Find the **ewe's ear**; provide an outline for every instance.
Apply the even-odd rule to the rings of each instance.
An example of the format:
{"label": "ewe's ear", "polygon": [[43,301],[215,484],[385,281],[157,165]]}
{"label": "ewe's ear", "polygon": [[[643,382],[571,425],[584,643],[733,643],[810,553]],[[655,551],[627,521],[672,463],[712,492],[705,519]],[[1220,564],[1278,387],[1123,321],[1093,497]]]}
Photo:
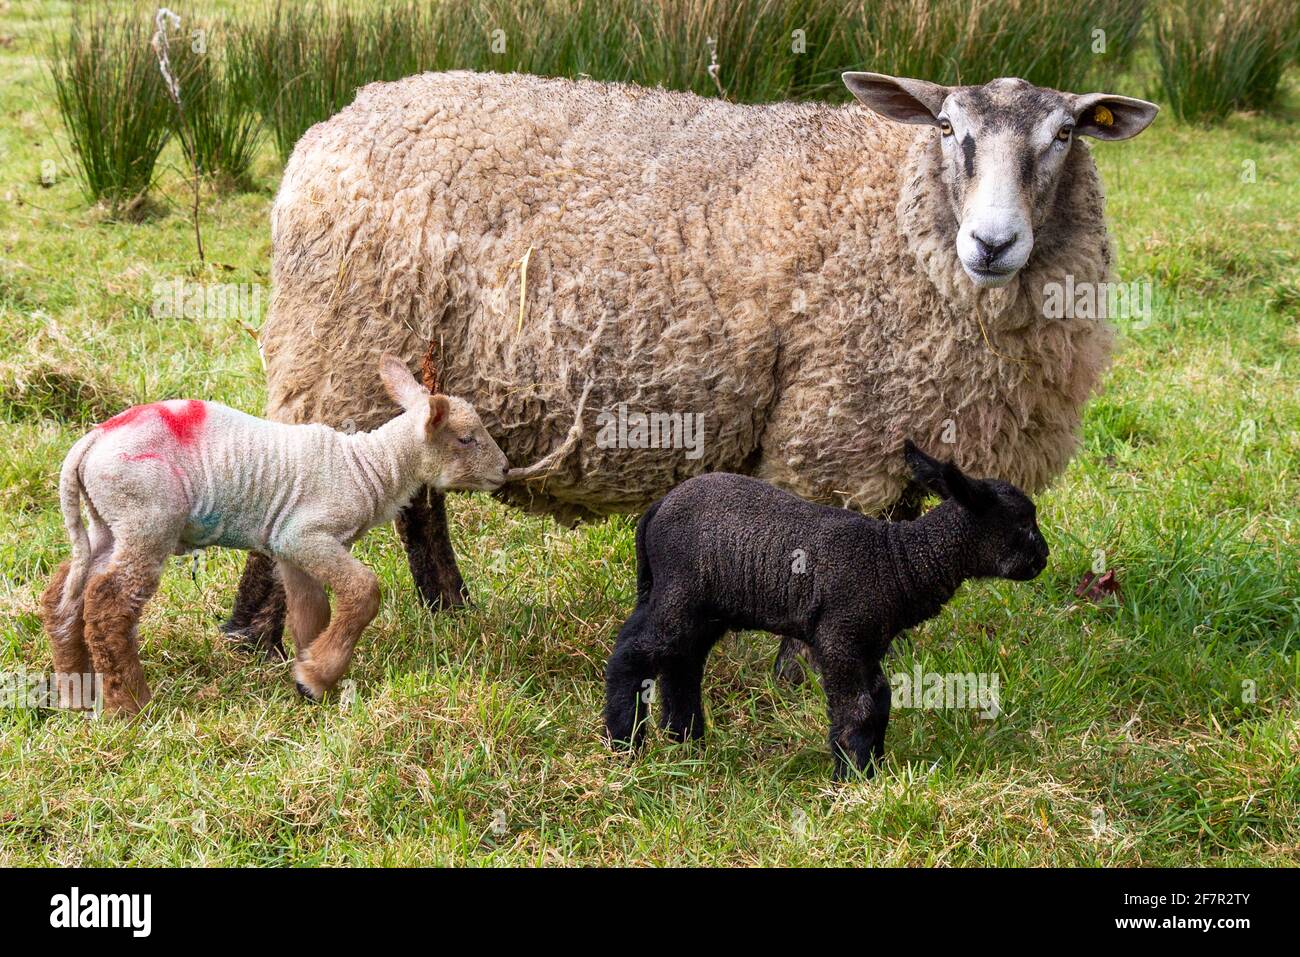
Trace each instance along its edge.
{"label": "ewe's ear", "polygon": [[450,408],[449,399],[445,394],[428,396],[429,414],[426,427],[427,434],[431,438],[441,429],[446,426]]}
{"label": "ewe's ear", "polygon": [[1072,102],[1075,118],[1075,133],[1105,140],[1121,140],[1131,138],[1144,130],[1155,118],[1159,110],[1158,105],[1139,99],[1100,93],[1074,96]]}
{"label": "ewe's ear", "polygon": [[416,408],[430,393],[418,384],[407,367],[399,358],[386,353],[380,360],[380,375],[386,390],[391,398],[405,410]]}
{"label": "ewe's ear", "polygon": [[947,87],[925,81],[865,72],[845,72],[842,78],[847,87],[860,102],[885,117],[902,123],[938,125],[937,117],[950,91]]}

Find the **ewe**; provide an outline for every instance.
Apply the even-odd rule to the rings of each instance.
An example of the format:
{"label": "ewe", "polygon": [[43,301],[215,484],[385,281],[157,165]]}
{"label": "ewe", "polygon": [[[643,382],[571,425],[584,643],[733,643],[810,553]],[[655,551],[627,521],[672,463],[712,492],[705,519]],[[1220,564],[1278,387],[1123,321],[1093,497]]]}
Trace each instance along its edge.
{"label": "ewe", "polygon": [[[473,398],[485,424],[513,461],[529,461],[561,445],[582,389],[593,384],[582,441],[539,483],[512,483],[499,492],[508,501],[567,520],[641,509],[688,477],[716,470],[751,474],[810,500],[874,514],[915,510],[916,493],[898,454],[905,435],[941,443],[961,466],[1036,491],[1062,470],[1075,448],[1082,408],[1109,362],[1113,331],[1104,319],[1044,317],[1044,289],[1106,281],[1111,263],[1100,180],[1083,138],[1128,139],[1152,122],[1156,106],[1121,96],[1056,92],[1007,78],[978,87],[951,87],[866,73],[844,75],[863,107],[788,103],[752,106],[621,84],[456,72],[367,85],[348,108],[306,133],[288,163],[272,215],[274,296],[263,336],[272,420],[372,424],[384,414],[369,364],[380,349],[414,362],[434,341],[447,387]],[[460,604],[464,596],[440,496],[418,495],[398,519],[417,586],[432,605]],[[624,406],[633,412],[703,416],[703,442],[646,448],[594,441],[600,415]],[[251,558],[228,630],[268,649],[277,646],[284,606],[269,563]]]}
{"label": "ewe", "polygon": [[622,628],[607,667],[605,727],[614,745],[639,743],[644,734],[644,691],[657,680],[661,724],[680,740],[700,737],[705,729],[700,684],[709,651],[728,629],[764,629],[803,640],[814,648],[821,667],[830,715],[830,742],[838,778],[847,774],[849,763],[870,773],[883,754],[892,693],[880,663],[895,635],[935,615],[969,578],[1034,579],[1045,567],[1049,550],[1037,526],[1034,505],[1020,490],[1005,482],[972,480],[951,463],[939,463],[906,442],[904,455],[916,482],[946,500],[915,521],[880,522],[849,511],[812,504],[750,477],[716,473],[691,479],[651,506],[637,526],[638,599],[636,608]]}
{"label": "ewe", "polygon": [[[57,570],[42,597],[44,623],[54,649],[54,671],[60,675],[102,674],[105,711],[136,712],[150,699],[138,655],[137,623],[143,607],[156,590],[167,556],[212,545],[252,550],[275,560],[288,594],[289,619],[298,653],[293,672],[300,692],[318,700],[346,671],[356,639],[379,608],[377,577],[349,553],[349,546],[375,525],[390,521],[418,489],[495,489],[505,481],[507,461],[468,402],[422,389],[399,359],[385,355],[380,366],[383,384],[405,412],[370,433],[346,435],[324,426],[274,424],[212,402],[180,400],[133,407],[98,426],[74,445],[61,467],[60,502],[74,555]],[[336,601],[332,620],[324,586],[332,587]],[[89,518],[87,531],[80,509],[84,499]]]}

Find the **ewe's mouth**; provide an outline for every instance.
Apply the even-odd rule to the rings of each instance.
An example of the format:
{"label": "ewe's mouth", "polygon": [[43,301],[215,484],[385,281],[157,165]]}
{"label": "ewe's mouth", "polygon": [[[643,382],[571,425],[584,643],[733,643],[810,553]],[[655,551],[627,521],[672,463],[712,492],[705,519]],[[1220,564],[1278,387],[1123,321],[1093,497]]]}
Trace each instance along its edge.
{"label": "ewe's mouth", "polygon": [[1003,286],[1010,282],[1018,273],[1019,269],[983,269],[975,268],[963,263],[964,269],[977,287],[986,288],[995,288]]}

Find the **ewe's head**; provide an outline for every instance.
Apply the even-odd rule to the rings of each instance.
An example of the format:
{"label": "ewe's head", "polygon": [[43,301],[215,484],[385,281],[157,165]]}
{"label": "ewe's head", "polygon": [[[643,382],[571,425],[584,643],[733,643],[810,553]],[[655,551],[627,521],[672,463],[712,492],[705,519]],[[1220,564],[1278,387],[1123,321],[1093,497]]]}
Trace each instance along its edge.
{"label": "ewe's head", "polygon": [[440,394],[434,395],[416,381],[404,363],[394,356],[385,355],[380,362],[381,377],[388,394],[408,413],[412,413],[423,440],[420,479],[436,489],[493,490],[505,483],[508,460],[486,430],[474,408],[464,400]]}
{"label": "ewe's head", "polygon": [[953,87],[871,73],[849,72],[842,77],[858,100],[890,120],[934,126],[945,196],[957,225],[956,252],[966,273],[977,287],[998,287],[1010,282],[1031,257],[1035,232],[1049,217],[1067,159],[1079,135],[1117,141],[1139,134],[1154,118],[1159,107],[1141,100],[1106,94],[1071,94],[1038,87],[1018,78],[1001,78],[980,86]]}
{"label": "ewe's head", "polygon": [[932,458],[907,441],[904,447],[904,457],[916,481],[942,498],[957,503],[970,515],[974,529],[967,558],[973,577],[997,577],[1015,580],[1029,580],[1041,573],[1046,566],[1049,550],[1036,521],[1036,509],[1032,501],[1017,487],[1004,481],[971,479],[951,462],[941,462]]}

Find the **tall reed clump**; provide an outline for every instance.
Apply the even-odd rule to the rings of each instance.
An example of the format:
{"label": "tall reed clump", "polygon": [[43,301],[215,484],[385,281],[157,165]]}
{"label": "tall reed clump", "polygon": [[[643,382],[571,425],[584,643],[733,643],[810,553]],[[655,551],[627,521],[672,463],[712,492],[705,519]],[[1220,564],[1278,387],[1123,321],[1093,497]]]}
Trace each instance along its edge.
{"label": "tall reed clump", "polygon": [[1145,16],[1145,0],[1076,0],[1068,5],[1038,0],[860,0],[852,10],[853,63],[859,68],[946,83],[979,84],[1001,76],[1017,76],[1041,86],[1077,91],[1130,60]]}
{"label": "tall reed clump", "polygon": [[271,130],[281,157],[286,159],[301,134],[351,101],[358,86],[427,70],[468,69],[627,81],[749,102],[813,98],[843,100],[846,96],[838,76],[845,69],[874,69],[948,82],[980,82],[1001,75],[1018,75],[1044,85],[1071,89],[1128,60],[1142,23],[1146,0],[1077,0],[1067,9],[1049,0],[734,0],[443,0],[433,4],[388,0],[360,7],[329,0],[277,5],[236,25],[228,54],[233,72],[247,80],[250,96]]}
{"label": "tall reed clump", "polygon": [[1164,0],[1153,12],[1153,34],[1159,77],[1164,96],[1175,116],[1185,121],[1208,122],[1222,119],[1235,109],[1261,109],[1275,104],[1283,71],[1296,57],[1300,39],[1297,29],[1297,0],[1252,0],[1246,4],[1235,0]]}
{"label": "tall reed clump", "polygon": [[87,15],[76,11],[66,38],[52,37],[49,67],[60,116],[70,139],[77,176],[91,201],[107,203],[113,216],[132,215],[139,210],[153,178],[157,160],[170,135],[171,107],[150,43],[149,18],[99,7]]}
{"label": "tall reed clump", "polygon": [[244,63],[225,59],[213,41],[214,29],[187,24],[177,35],[169,38],[170,54],[183,108],[172,113],[173,124],[190,151],[200,174],[222,187],[244,190],[252,187],[252,169],[263,125],[250,93],[250,79],[239,73]]}
{"label": "tall reed clump", "polygon": [[235,89],[253,103],[268,126],[281,159],[287,159],[298,139],[310,126],[332,115],[353,99],[357,88],[372,81],[397,79],[424,70],[431,61],[427,54],[435,40],[432,11],[439,6],[402,0],[363,8],[335,3],[277,4],[267,12],[247,18],[232,26],[227,52]]}

